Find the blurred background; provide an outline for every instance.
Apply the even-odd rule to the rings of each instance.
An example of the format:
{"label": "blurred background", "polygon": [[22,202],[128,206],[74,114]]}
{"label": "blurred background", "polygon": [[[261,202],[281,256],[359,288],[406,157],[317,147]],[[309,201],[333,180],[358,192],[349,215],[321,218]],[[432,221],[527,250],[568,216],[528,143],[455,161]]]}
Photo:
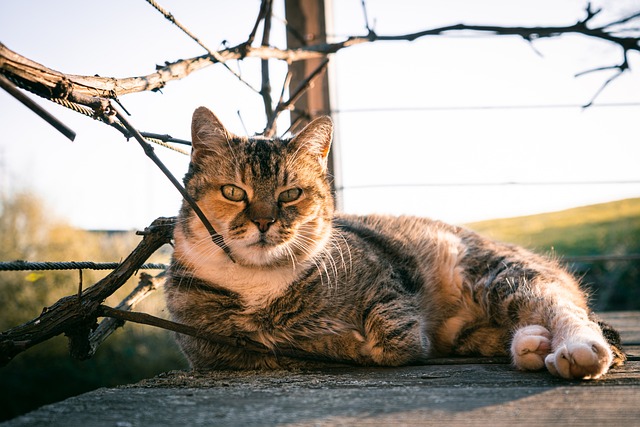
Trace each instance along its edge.
{"label": "blurred background", "polygon": [[[576,34],[527,41],[521,37],[465,31],[452,31],[411,41],[378,41],[351,46],[331,55],[328,69],[313,86],[323,99],[319,104],[308,96],[306,107],[279,116],[276,135],[288,136],[303,119],[329,113],[336,123],[332,170],[340,210],[356,213],[414,214],[465,225],[497,239],[514,242],[566,260],[591,290],[597,310],[640,310],[640,147],[636,121],[640,111],[640,54],[628,52],[629,70],[605,85],[618,72],[614,69],[578,74],[622,63],[623,55],[618,45]],[[108,126],[33,95],[27,94],[78,134],[72,143],[8,94],[0,90],[0,261],[121,261],[140,242],[134,231],[148,226],[156,217],[176,215],[181,197],[138,146]],[[65,74],[122,78],[151,74],[157,65],[204,54],[205,50],[144,1],[29,1],[0,3],[0,42],[21,55]],[[373,32],[380,36],[401,35],[455,24],[536,27],[569,26],[587,17],[587,1],[435,1],[403,0],[275,1],[269,44],[284,49],[295,45],[339,41]],[[68,354],[63,336],[24,352],[0,370],[0,420],[93,388],[128,383],[168,370],[188,367],[168,332],[128,324],[110,338],[90,361],[76,362]],[[196,106],[207,105],[234,133],[252,135],[264,131],[267,122],[263,98],[249,87],[261,88],[261,59],[249,58],[227,63],[248,85],[218,64],[166,84],[160,91],[129,94],[119,98],[137,129],[189,140],[191,115]],[[254,25],[261,5],[259,0],[226,2],[162,0],[161,5],[211,49],[218,50],[245,42]],[[0,331],[37,317],[44,307],[77,290],[78,271],[0,272]],[[589,25],[603,25],[640,13],[636,1],[604,0],[590,3],[601,11]],[[189,156],[159,147],[155,151],[179,179],[186,173]],[[279,98],[288,68],[286,61],[268,60],[274,102]],[[135,309],[166,317],[160,290]],[[324,6],[325,14],[306,16],[304,22],[289,9],[296,3],[303,8]],[[113,306],[136,284],[136,277],[106,303]],[[106,273],[85,271],[83,281],[89,287]],[[168,263],[171,250],[167,245],[151,261]],[[637,35],[638,19],[629,22],[627,35]],[[309,29],[323,23],[319,32]]]}

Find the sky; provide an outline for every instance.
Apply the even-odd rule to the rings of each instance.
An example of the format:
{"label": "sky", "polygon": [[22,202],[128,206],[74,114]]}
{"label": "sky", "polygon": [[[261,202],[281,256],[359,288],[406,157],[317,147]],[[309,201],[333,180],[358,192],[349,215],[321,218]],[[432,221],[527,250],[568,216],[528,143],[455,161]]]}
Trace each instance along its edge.
{"label": "sky", "polygon": [[[342,211],[420,215],[458,223],[544,212],[632,197],[640,197],[640,138],[637,125],[640,112],[640,55],[629,55],[631,70],[612,82],[589,109],[582,108],[612,74],[611,70],[575,77],[580,72],[621,62],[621,53],[615,46],[577,36],[538,40],[531,44],[520,38],[459,33],[407,42],[378,42],[345,48],[332,57],[330,72],[336,128],[334,148],[340,166],[337,176]],[[29,94],[42,106],[78,133],[72,143],[6,93],[0,90],[0,189],[6,193],[29,189],[44,198],[52,214],[88,229],[141,229],[158,217],[177,215],[181,197],[133,140],[127,141],[115,129]],[[19,2],[0,2],[0,41],[13,50],[48,67],[69,74],[124,77],[150,74],[157,64],[200,55],[204,50],[142,0],[116,0],[108,2],[26,0]],[[212,66],[166,85],[162,92],[125,95],[120,100],[131,114],[130,122],[139,129],[190,140],[190,116],[197,106],[208,106],[230,130],[240,135],[260,132],[265,126],[262,100],[221,66]],[[367,0],[368,23],[380,35],[400,34],[457,23],[497,25],[568,25],[584,17],[586,1],[472,1]],[[161,0],[161,4],[212,49],[243,42],[252,29],[260,0],[218,1]],[[360,0],[334,0],[330,12],[331,34],[337,39],[367,33]],[[632,1],[591,2],[606,8],[598,18],[601,23],[638,10]],[[180,180],[187,169],[189,157],[157,146],[155,151]],[[259,88],[260,61],[247,60],[238,65],[244,79]],[[276,1],[276,30],[271,43],[285,48],[282,1]],[[285,67],[271,60],[274,90],[278,95]]]}

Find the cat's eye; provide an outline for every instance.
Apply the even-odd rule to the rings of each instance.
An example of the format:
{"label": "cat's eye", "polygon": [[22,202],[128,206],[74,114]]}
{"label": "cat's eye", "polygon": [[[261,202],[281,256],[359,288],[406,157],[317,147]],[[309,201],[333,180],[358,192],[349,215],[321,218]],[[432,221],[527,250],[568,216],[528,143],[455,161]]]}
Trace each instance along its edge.
{"label": "cat's eye", "polygon": [[221,187],[221,191],[223,196],[230,201],[234,201],[238,202],[244,200],[246,197],[246,192],[240,188],[234,185],[229,184]]}
{"label": "cat's eye", "polygon": [[291,188],[280,193],[278,197],[278,201],[281,202],[285,203],[292,202],[298,199],[302,194],[302,190],[298,188]]}

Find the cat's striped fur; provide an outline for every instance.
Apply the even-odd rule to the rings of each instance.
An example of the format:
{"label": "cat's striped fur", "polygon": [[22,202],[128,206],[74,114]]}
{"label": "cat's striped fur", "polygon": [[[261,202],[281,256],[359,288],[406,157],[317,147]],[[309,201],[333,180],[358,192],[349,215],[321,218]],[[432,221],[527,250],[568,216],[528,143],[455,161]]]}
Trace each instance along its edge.
{"label": "cat's striped fur", "polygon": [[195,111],[192,126],[193,154],[184,185],[228,245],[235,263],[214,243],[187,203],[182,206],[175,232],[175,253],[165,291],[169,310],[175,320],[212,333],[256,341],[273,350],[273,354],[261,354],[186,336],[177,339],[193,367],[243,369],[288,367],[309,363],[279,355],[279,348],[296,349],[312,358],[368,365],[394,366],[420,363],[431,357],[447,355],[510,355],[516,368],[527,370],[546,369],[564,378],[597,378],[624,361],[616,331],[594,320],[576,280],[556,263],[515,246],[490,241],[466,229],[423,218],[408,217],[336,215],[325,169],[333,129],[329,118],[316,119],[292,140],[244,138],[230,134],[210,111],[202,107]]}

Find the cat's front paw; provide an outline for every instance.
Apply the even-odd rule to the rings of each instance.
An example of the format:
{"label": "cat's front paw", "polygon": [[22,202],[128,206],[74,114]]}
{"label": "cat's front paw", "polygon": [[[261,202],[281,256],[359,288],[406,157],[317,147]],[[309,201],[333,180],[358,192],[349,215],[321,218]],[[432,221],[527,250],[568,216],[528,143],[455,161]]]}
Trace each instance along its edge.
{"label": "cat's front paw", "polygon": [[551,333],[545,328],[539,325],[530,325],[519,329],[514,335],[511,347],[511,352],[514,364],[518,369],[525,370],[539,370],[545,368],[545,358],[551,351]]}
{"label": "cat's front paw", "polygon": [[581,340],[575,340],[567,341],[546,357],[545,364],[548,370],[554,375],[569,379],[596,379],[607,373],[613,359],[611,350],[604,340],[592,339],[587,339]]}

